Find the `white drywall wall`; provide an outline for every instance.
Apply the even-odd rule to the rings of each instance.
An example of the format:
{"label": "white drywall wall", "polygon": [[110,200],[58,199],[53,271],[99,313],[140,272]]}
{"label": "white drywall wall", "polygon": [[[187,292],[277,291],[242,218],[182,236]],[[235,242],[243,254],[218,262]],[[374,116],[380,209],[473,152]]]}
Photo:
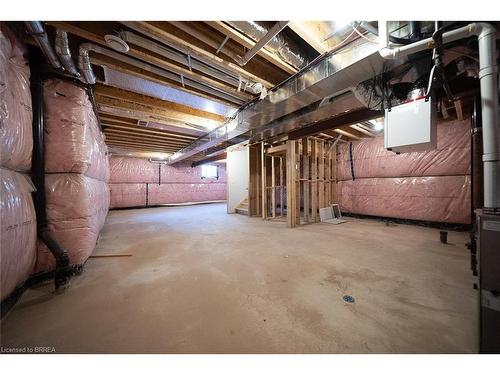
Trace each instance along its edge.
{"label": "white drywall wall", "polygon": [[248,147],[241,148],[232,150],[228,150],[226,166],[227,170],[227,213],[235,213],[235,208],[248,194],[249,170],[249,151]]}

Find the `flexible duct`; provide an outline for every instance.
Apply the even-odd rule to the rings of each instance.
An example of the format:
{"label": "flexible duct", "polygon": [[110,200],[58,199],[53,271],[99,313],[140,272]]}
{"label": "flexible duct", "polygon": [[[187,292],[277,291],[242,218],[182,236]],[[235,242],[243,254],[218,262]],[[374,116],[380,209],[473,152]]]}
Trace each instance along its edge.
{"label": "flexible duct", "polygon": [[68,37],[67,32],[58,29],[56,32],[55,47],[55,51],[65,69],[69,74],[79,77],[80,75],[73,61],[69,47]]}
{"label": "flexible duct", "polygon": [[[264,48],[278,56],[285,62],[289,64],[298,70],[307,65],[309,62],[303,54],[291,46],[291,42],[286,39],[283,35],[277,35],[268,42]],[[257,42],[267,34],[270,30],[264,25],[260,23],[251,21],[228,21],[225,22]]]}
{"label": "flexible duct", "polygon": [[39,21],[25,21],[24,23],[29,33],[34,39],[37,44],[49,62],[54,68],[59,69],[64,69],[60,62],[51,45],[42,23]]}
{"label": "flexible duct", "polygon": [[[498,74],[496,46],[496,29],[488,23],[474,23],[442,34],[443,43],[448,43],[473,36],[478,36],[479,52],[479,72],[481,99],[481,109],[483,140],[484,195],[484,206],[495,211],[500,209],[500,125],[498,121]],[[394,48],[388,48],[388,42],[387,38],[381,41],[383,47],[380,51],[380,55],[386,59],[397,59],[430,48],[434,45],[432,37],[405,46]],[[380,34],[386,36],[387,26],[384,22],[378,27],[385,30]]]}

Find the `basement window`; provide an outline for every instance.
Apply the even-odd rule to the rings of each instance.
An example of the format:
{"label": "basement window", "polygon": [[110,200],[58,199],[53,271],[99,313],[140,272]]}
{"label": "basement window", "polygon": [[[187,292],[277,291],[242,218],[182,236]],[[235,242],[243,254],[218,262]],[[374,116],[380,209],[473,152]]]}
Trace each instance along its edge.
{"label": "basement window", "polygon": [[219,179],[219,169],[217,165],[204,164],[204,165],[200,166],[202,167],[201,176],[202,179],[209,178]]}

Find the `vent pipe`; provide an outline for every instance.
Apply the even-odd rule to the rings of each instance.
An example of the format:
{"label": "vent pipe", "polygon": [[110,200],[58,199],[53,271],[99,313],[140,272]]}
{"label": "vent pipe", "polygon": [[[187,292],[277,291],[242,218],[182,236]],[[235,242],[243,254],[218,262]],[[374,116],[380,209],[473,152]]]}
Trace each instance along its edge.
{"label": "vent pipe", "polygon": [[[484,195],[484,207],[496,213],[500,211],[500,129],[498,109],[498,73],[496,43],[496,28],[487,23],[472,23],[468,25],[442,34],[443,43],[448,43],[473,36],[477,36],[479,47],[479,71],[481,102],[481,109],[483,140]],[[380,51],[380,55],[386,59],[397,59],[426,49],[433,48],[434,42],[431,37],[405,46],[394,48],[388,48],[388,42],[387,38],[381,41],[384,46]],[[387,35],[387,24],[381,21],[379,28],[386,30],[380,35]]]}
{"label": "vent pipe", "polygon": [[56,32],[55,47],[55,51],[66,71],[73,76],[80,77],[80,73],[78,72],[76,67],[73,61],[69,47],[68,37],[67,32],[58,29]]}
{"label": "vent pipe", "polygon": [[54,68],[63,70],[64,69],[60,62],[51,45],[43,25],[41,21],[25,21],[24,23],[27,29],[29,34],[33,37],[36,43],[42,51],[45,56],[49,62]]}
{"label": "vent pipe", "polygon": [[79,48],[79,54],[78,67],[84,78],[87,83],[93,85],[96,83],[96,78],[91,65],[90,56],[90,50],[92,49],[92,45],[89,43],[82,43]]}

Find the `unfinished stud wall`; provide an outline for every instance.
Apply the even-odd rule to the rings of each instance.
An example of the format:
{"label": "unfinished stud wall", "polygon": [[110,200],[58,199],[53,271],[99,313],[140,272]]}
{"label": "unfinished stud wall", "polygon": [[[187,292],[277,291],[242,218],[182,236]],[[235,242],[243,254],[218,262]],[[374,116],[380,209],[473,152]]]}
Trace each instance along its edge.
{"label": "unfinished stud wall", "polygon": [[[319,209],[326,207],[335,202],[335,143],[312,137],[307,137],[299,140],[288,140],[285,144],[274,146],[269,146],[264,143],[259,143],[260,155],[254,145],[250,155],[250,207],[256,212],[256,205],[260,203],[260,214],[264,220],[271,219],[286,220],[289,227],[294,227],[301,224],[319,222]],[[260,189],[256,188],[260,179]],[[260,168],[255,167],[260,161]]]}

